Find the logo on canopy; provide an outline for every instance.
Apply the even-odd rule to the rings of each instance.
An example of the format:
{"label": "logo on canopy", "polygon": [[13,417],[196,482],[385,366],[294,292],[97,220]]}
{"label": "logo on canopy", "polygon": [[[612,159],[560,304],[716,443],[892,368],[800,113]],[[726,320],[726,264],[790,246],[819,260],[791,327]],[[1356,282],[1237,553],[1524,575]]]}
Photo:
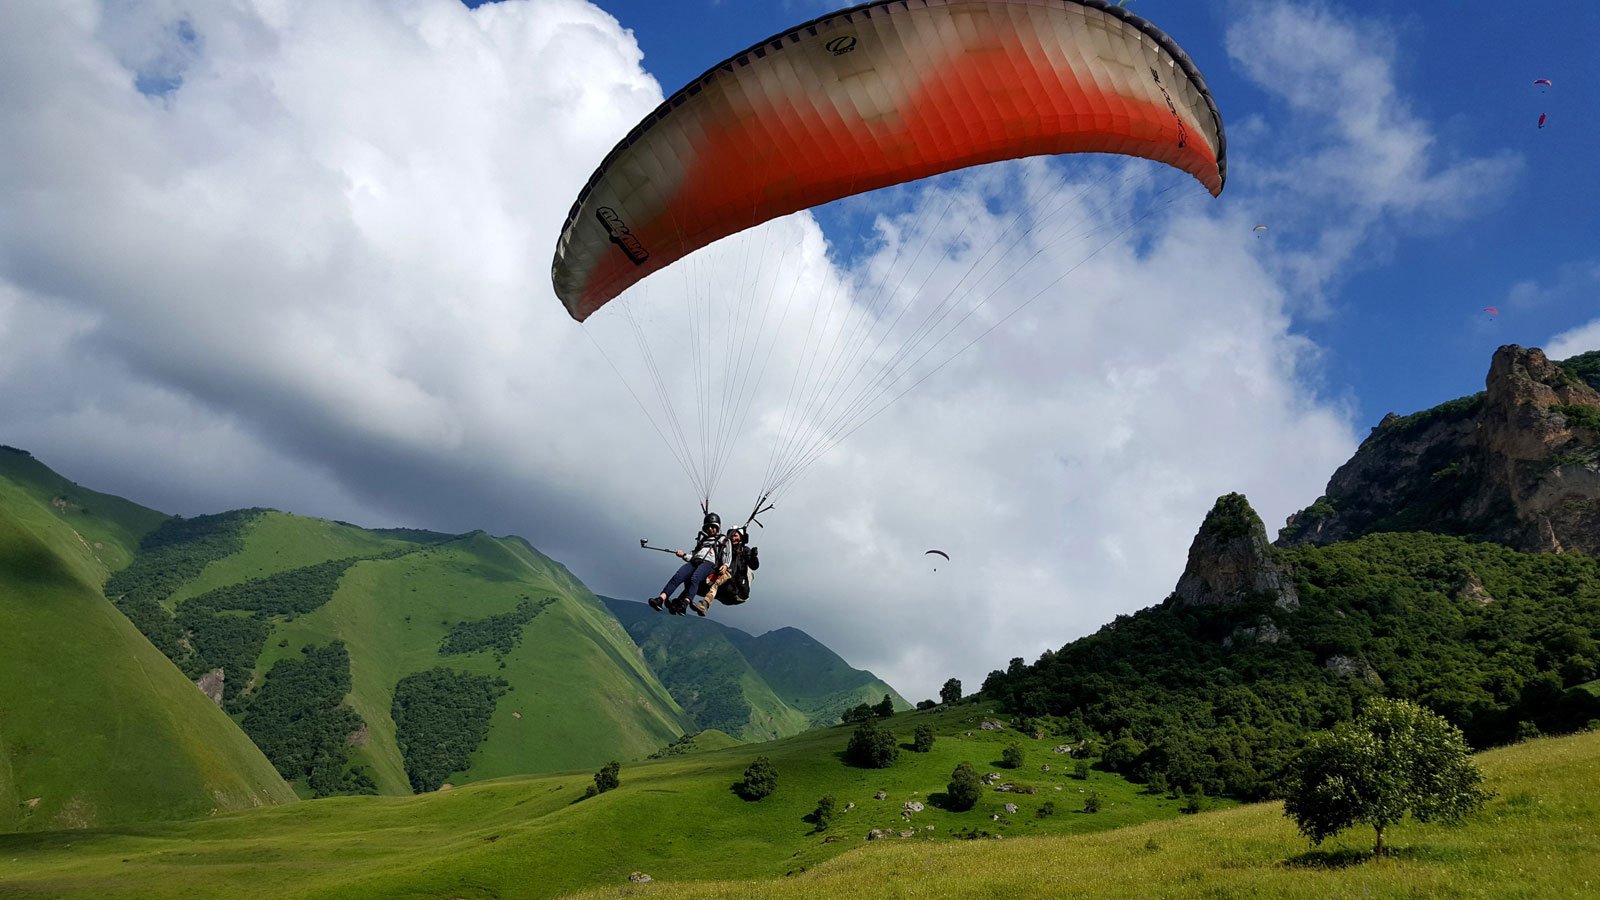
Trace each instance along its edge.
{"label": "logo on canopy", "polygon": [[848,53],[852,51],[856,48],[858,42],[856,37],[852,35],[845,35],[831,39],[825,44],[825,48],[831,52],[834,56],[840,56]]}
{"label": "logo on canopy", "polygon": [[636,264],[643,264],[649,257],[649,253],[611,207],[599,207],[596,211],[597,218],[606,229],[610,239],[616,245]]}

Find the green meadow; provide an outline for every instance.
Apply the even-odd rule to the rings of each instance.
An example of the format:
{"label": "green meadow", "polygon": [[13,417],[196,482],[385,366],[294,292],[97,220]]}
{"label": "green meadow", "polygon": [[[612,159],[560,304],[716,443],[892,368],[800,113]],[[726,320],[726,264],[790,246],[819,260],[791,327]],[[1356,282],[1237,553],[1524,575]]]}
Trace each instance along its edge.
{"label": "green meadow", "polygon": [[[930,754],[903,752],[894,766],[880,770],[850,768],[838,758],[851,729],[829,728],[762,745],[747,745],[623,766],[618,790],[579,801],[592,773],[501,779],[421,796],[334,798],[178,823],[80,832],[0,836],[0,889],[18,896],[177,897],[535,897],[568,895],[697,897],[1148,896],[1156,897],[1573,896],[1600,884],[1600,733],[1536,740],[1478,756],[1495,798],[1463,827],[1406,824],[1393,831],[1394,856],[1370,860],[1371,831],[1353,830],[1313,851],[1273,802],[1180,815],[1178,802],[1096,770],[1079,782],[1051,741],[977,729],[987,712],[971,705],[894,716],[889,725],[906,744],[916,723],[931,723],[939,735]],[[988,791],[973,811],[955,813],[930,805],[904,819],[903,805],[941,792],[952,768],[963,760],[1035,788],[1033,795]],[[767,755],[779,772],[779,789],[761,802],[741,801],[730,787],[756,755]],[[806,818],[824,793],[853,806],[820,834]],[[1025,749],[1025,764],[1010,773],[995,766],[1005,745],[1016,739]],[[1088,790],[1103,798],[1099,813],[1081,812]],[[629,884],[635,870],[653,877],[648,885]]]}

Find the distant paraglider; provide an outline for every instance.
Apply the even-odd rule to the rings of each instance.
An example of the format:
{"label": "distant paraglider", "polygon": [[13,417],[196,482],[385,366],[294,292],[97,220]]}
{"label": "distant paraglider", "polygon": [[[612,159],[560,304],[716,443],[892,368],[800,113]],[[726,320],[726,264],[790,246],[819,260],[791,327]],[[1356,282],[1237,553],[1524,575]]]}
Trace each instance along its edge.
{"label": "distant paraglider", "polygon": [[1494,307],[1486,307],[1482,310],[1492,316],[1496,316],[1499,314],[1499,310]]}
{"label": "distant paraglider", "polygon": [[[931,549],[926,551],[924,555],[936,555],[942,557],[948,562],[950,558],[949,555],[944,551],[935,549]],[[936,572],[939,570],[935,567],[933,571]]]}
{"label": "distant paraglider", "polygon": [[1541,78],[1534,81],[1534,85],[1541,86],[1548,88],[1553,86],[1552,81],[1549,79]]}
{"label": "distant paraglider", "polygon": [[1547,114],[1541,113],[1538,119],[1538,128],[1541,129],[1545,128],[1547,121]]}
{"label": "distant paraglider", "polygon": [[1268,231],[1268,226],[1263,224],[1261,225],[1257,225],[1251,230],[1258,235],[1259,235]]}

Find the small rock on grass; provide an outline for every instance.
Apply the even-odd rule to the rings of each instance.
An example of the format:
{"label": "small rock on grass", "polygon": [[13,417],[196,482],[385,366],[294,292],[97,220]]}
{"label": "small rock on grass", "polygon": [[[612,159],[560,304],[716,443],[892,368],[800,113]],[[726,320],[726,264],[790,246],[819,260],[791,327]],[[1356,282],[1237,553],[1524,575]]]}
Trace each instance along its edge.
{"label": "small rock on grass", "polygon": [[628,877],[628,881],[635,883],[650,883],[654,879],[649,875],[639,871],[634,871]]}

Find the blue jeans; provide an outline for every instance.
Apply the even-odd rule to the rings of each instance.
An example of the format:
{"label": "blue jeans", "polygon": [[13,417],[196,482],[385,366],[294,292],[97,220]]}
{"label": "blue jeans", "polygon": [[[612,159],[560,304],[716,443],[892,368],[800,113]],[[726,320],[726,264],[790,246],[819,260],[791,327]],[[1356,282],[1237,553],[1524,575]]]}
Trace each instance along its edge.
{"label": "blue jeans", "polygon": [[674,590],[681,586],[687,585],[686,596],[692,599],[699,594],[701,586],[715,571],[715,565],[709,560],[691,560],[684,563],[671,578],[661,592],[670,598]]}

